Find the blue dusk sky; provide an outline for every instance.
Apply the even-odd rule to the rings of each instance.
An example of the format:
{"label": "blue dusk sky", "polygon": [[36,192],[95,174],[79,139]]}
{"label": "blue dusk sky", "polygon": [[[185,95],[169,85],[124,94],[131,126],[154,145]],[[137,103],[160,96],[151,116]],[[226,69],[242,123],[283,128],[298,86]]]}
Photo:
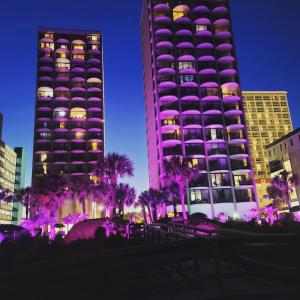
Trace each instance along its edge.
{"label": "blue dusk sky", "polygon": [[[1,89],[0,100],[1,106],[0,110],[4,116],[4,141],[11,146],[24,146],[27,152],[27,185],[31,184],[31,170],[35,92],[37,27],[53,27],[101,30],[104,36],[104,45],[106,120],[106,152],[116,151],[127,154],[134,162],[136,170],[134,178],[130,180],[138,192],[148,188],[148,182],[142,69],[140,35],[139,28],[142,0],[87,0],[83,1],[65,0],[52,0],[47,2],[36,0],[12,0],[0,2],[0,27],[1,45],[0,50],[1,64],[0,83]],[[271,0],[231,0],[234,31],[242,86],[243,90],[285,90],[289,92],[289,100],[294,126],[299,127],[300,98],[299,94],[300,82],[300,35],[299,0],[286,0],[282,2]]]}

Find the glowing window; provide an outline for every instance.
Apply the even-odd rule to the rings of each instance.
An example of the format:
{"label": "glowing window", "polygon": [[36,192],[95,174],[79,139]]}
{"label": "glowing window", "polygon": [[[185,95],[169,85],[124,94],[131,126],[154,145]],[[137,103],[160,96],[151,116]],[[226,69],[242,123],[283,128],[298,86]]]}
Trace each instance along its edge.
{"label": "glowing window", "polygon": [[88,38],[89,41],[99,41],[100,40],[100,36],[98,35],[89,35]]}
{"label": "glowing window", "polygon": [[180,18],[187,16],[189,12],[189,7],[185,5],[180,5],[176,6],[173,10],[173,20],[175,21]]}
{"label": "glowing window", "polygon": [[46,174],[48,173],[48,165],[47,164],[43,164],[42,169],[43,167],[43,173]]}
{"label": "glowing window", "polygon": [[73,48],[75,50],[84,50],[84,46],[82,45],[74,45]]}
{"label": "glowing window", "polygon": [[98,150],[98,143],[96,142],[92,142],[91,146],[92,150]]}
{"label": "glowing window", "polygon": [[179,60],[178,65],[179,70],[188,69],[194,69],[194,64],[193,62],[185,61],[180,61]]}
{"label": "glowing window", "polygon": [[75,134],[75,138],[78,139],[83,139],[84,137],[84,132],[76,132]]}
{"label": "glowing window", "polygon": [[41,162],[45,162],[46,161],[48,157],[46,153],[42,153],[40,159]]}
{"label": "glowing window", "polygon": [[235,96],[239,96],[239,88],[238,84],[234,83],[225,83],[227,84],[223,84],[221,88],[222,88],[222,93],[224,98],[226,97]]}
{"label": "glowing window", "polygon": [[208,26],[206,25],[198,25],[200,24],[196,25],[196,32],[199,32],[208,30]]}
{"label": "glowing window", "polygon": [[49,32],[47,33],[45,33],[44,37],[46,38],[53,39],[54,38],[54,34]]}
{"label": "glowing window", "polygon": [[52,48],[50,49],[54,50],[54,43],[49,43],[41,42],[40,45],[41,50],[43,48]]}
{"label": "glowing window", "polygon": [[59,68],[67,68],[69,71],[70,67],[70,61],[68,59],[64,58],[60,57],[62,58],[57,58],[56,61],[56,67]]}
{"label": "glowing window", "polygon": [[80,59],[84,60],[85,56],[82,54],[73,54],[72,58],[73,56],[73,59]]}
{"label": "glowing window", "polygon": [[71,118],[74,119],[86,119],[86,110],[82,108],[73,108],[71,111]]}
{"label": "glowing window", "polygon": [[67,117],[67,115],[68,109],[64,108],[58,108],[54,110],[54,118],[63,118]]}
{"label": "glowing window", "polygon": [[99,48],[99,46],[97,45],[92,45],[92,49],[94,50],[98,50]]}
{"label": "glowing window", "polygon": [[41,87],[39,88],[38,89],[38,93],[37,91],[38,97],[53,97],[53,89],[49,87]]}
{"label": "glowing window", "polygon": [[65,127],[65,122],[60,122],[59,124],[59,128],[64,129]]}

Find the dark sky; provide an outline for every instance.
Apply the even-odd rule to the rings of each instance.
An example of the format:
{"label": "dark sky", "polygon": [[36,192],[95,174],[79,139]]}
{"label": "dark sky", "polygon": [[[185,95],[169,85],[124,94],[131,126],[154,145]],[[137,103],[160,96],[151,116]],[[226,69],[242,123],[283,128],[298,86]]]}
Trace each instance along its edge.
{"label": "dark sky", "polygon": [[[83,0],[53,0],[49,1],[31,0],[11,0],[9,1],[0,1],[0,32],[1,82],[0,110],[4,115],[4,139],[10,146],[24,146],[27,151],[27,185],[30,181],[32,151],[36,61],[36,31],[39,26],[86,29],[94,29],[102,31],[104,35],[106,121],[106,152],[117,151],[121,153],[127,153],[136,165],[136,176],[131,182],[139,191],[147,188],[148,183],[146,149],[142,69],[139,28],[142,0]],[[300,126],[299,112],[300,108],[299,88],[300,84],[300,20],[299,16],[300,0],[277,1],[271,0],[231,0],[232,13],[242,86],[243,90],[288,90],[290,107],[295,128]]]}

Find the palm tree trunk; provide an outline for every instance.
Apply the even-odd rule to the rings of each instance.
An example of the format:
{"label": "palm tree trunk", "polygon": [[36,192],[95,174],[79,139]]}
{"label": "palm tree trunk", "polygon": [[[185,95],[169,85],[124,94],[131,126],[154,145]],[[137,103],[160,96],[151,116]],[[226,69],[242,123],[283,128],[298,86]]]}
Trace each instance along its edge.
{"label": "palm tree trunk", "polygon": [[286,198],[285,196],[288,207],[289,212],[291,212],[292,206],[291,205],[291,201],[289,193],[289,191],[288,191],[284,194],[286,194]]}
{"label": "palm tree trunk", "polygon": [[146,206],[142,205],[142,211],[144,220],[146,225],[147,225],[148,221],[147,223],[147,218],[146,214],[145,207]]}
{"label": "palm tree trunk", "polygon": [[27,204],[25,205],[26,213],[26,220],[28,220],[29,214],[29,205]]}
{"label": "palm tree trunk", "polygon": [[186,220],[188,219],[185,205],[185,190],[183,185],[179,185],[179,190],[181,202],[182,208],[182,212],[184,221],[188,221]]}

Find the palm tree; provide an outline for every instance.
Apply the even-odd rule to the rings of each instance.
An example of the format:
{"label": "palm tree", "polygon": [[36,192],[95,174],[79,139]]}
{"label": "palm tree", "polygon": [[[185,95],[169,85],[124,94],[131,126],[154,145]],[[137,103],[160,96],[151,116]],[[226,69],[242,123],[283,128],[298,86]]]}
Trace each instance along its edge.
{"label": "palm tree", "polygon": [[146,207],[147,207],[149,216],[150,217],[150,221],[152,222],[151,218],[150,205],[148,199],[149,198],[148,191],[144,191],[146,192],[141,193],[138,199],[138,205],[140,205],[142,210],[144,220],[145,224],[149,223],[147,221]]}
{"label": "palm tree", "polygon": [[37,198],[38,212],[43,219],[48,220],[51,226],[51,231],[54,231],[58,213],[59,209],[63,206],[64,200],[68,193],[68,184],[66,180],[62,176],[56,175],[46,175],[38,179],[36,187]]}
{"label": "palm tree", "polygon": [[82,206],[82,211],[83,215],[86,215],[86,199],[92,188],[92,183],[90,179],[86,176],[82,176],[78,177],[73,177],[70,181],[68,186],[74,202],[76,197],[78,197],[78,199]]}
{"label": "palm tree", "polygon": [[285,170],[281,172],[279,176],[277,176],[272,179],[271,186],[267,189],[269,197],[274,200],[280,199],[284,199],[288,207],[289,211],[291,211],[291,203],[290,194],[293,190],[295,187],[299,185],[299,179],[297,175],[291,175]]}
{"label": "palm tree", "polygon": [[172,183],[168,186],[165,186],[162,190],[166,195],[168,202],[167,204],[173,206],[173,211],[175,218],[178,214],[177,209],[177,206],[180,202],[180,198],[178,184],[176,183]]}
{"label": "palm tree", "polygon": [[25,217],[27,221],[29,218],[29,211],[30,207],[33,203],[35,198],[34,196],[34,192],[31,187],[27,187],[24,189],[22,189],[16,193],[15,198],[16,202],[18,202],[22,204],[25,208]]}
{"label": "palm tree", "polygon": [[163,167],[164,165],[164,170],[165,174],[164,179],[168,187],[172,184],[177,183],[179,189],[179,193],[182,207],[182,211],[183,217],[186,222],[187,218],[187,213],[185,203],[185,192],[191,180],[196,179],[199,175],[199,170],[198,166],[191,166],[189,160],[185,158],[177,157],[179,156],[175,156],[168,160],[164,160]]}
{"label": "palm tree", "polygon": [[110,215],[112,209],[115,215],[116,203],[116,195],[118,180],[127,176],[132,177],[134,173],[134,169],[132,161],[125,155],[123,155],[116,153],[110,153],[112,154],[107,154],[103,161],[101,160],[98,164],[94,171],[95,175],[99,177],[101,181],[105,182],[109,188],[109,198],[108,196]]}
{"label": "palm tree", "polygon": [[131,187],[127,184],[119,183],[121,184],[118,184],[116,192],[116,199],[118,210],[119,215],[122,216],[124,215],[124,210],[125,206],[128,207],[129,207],[134,204],[136,196],[136,194],[135,189]]}
{"label": "palm tree", "polygon": [[157,215],[158,207],[165,203],[166,203],[166,194],[162,191],[151,188],[149,190],[142,193],[139,198],[139,201],[143,207],[147,206],[151,222],[151,223],[155,223],[157,220]]}

